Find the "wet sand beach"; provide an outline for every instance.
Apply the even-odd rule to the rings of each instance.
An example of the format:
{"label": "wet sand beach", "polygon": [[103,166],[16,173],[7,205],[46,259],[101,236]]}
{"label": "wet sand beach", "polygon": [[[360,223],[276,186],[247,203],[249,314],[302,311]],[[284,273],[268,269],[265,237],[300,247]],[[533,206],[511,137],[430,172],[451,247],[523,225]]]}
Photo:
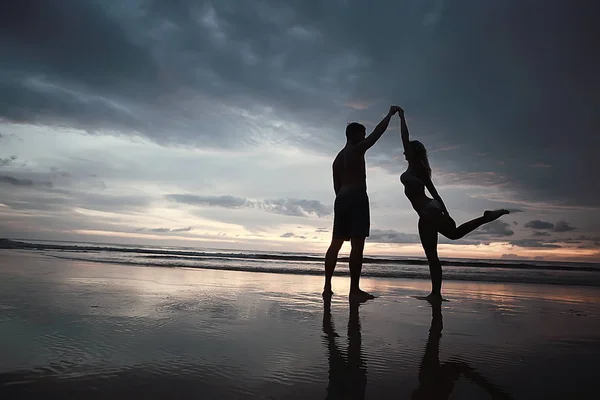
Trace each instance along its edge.
{"label": "wet sand beach", "polygon": [[348,277],[333,277],[334,299],[328,304],[319,296],[323,278],[315,276],[177,268],[162,268],[61,260],[34,253],[0,250],[0,398],[118,398],[291,399],[346,398],[390,399],[430,398],[597,399],[596,368],[600,352],[600,290],[594,287],[452,281],[443,283],[446,302],[438,309],[415,297],[428,293],[429,282],[419,280],[363,278],[363,287],[380,297],[358,307],[350,306],[347,299]]}

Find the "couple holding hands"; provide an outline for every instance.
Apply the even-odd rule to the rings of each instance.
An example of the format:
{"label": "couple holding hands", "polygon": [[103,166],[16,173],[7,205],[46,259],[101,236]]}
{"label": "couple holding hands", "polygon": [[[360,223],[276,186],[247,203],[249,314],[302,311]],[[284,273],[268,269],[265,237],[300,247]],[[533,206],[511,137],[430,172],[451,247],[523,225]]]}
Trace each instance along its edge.
{"label": "couple holding hands", "polygon": [[[370,135],[366,136],[366,127],[354,121],[346,127],[346,145],[337,155],[333,163],[333,179],[335,195],[333,231],[332,240],[325,257],[325,281],[323,297],[332,296],[331,282],[340,249],[345,241],[351,241],[349,264],[351,280],[349,297],[351,301],[363,302],[375,297],[361,290],[359,284],[362,267],[364,245],[370,231],[370,214],[366,183],[365,152],[374,145],[387,129],[392,117],[397,113],[401,124],[401,136],[408,168],[399,178],[404,187],[406,196],[419,216],[418,226],[419,236],[428,261],[432,286],[431,292],[425,299],[434,302],[441,301],[442,270],[437,251],[437,237],[439,233],[452,240],[458,240],[482,225],[491,222],[508,213],[505,209],[484,212],[483,215],[458,226],[451,217],[431,178],[431,171],[425,146],[419,140],[409,140],[409,133],[403,109],[397,106],[391,106],[388,113]],[[432,199],[425,194],[426,187]]]}

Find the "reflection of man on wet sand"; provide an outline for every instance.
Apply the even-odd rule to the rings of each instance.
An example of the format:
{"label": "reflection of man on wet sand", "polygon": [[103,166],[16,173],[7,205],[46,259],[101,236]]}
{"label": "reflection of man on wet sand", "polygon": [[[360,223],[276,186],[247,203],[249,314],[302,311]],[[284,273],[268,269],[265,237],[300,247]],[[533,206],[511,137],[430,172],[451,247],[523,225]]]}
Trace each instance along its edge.
{"label": "reflection of man on wet sand", "polygon": [[345,359],[342,353],[338,348],[335,339],[340,336],[335,332],[335,328],[331,316],[331,304],[328,298],[325,302],[323,318],[323,330],[329,353],[329,384],[327,388],[327,395],[326,399],[364,399],[367,381],[367,369],[365,361],[362,358],[362,352],[361,329],[359,317],[359,303],[354,303],[350,305],[350,312],[347,331],[348,341],[347,357]]}
{"label": "reflection of man on wet sand", "polygon": [[338,255],[344,241],[351,241],[351,250],[349,264],[351,278],[350,291],[350,299],[361,302],[373,298],[373,296],[361,290],[359,284],[365,240],[369,235],[370,225],[369,200],[367,196],[365,154],[367,150],[373,146],[386,130],[392,117],[398,110],[398,106],[391,106],[387,116],[377,125],[372,133],[366,137],[366,127],[356,122],[349,124],[346,129],[347,142],[345,146],[338,154],[333,163],[333,177],[335,194],[333,231],[332,240],[325,257],[325,281],[323,297],[332,296],[331,281],[336,264]]}
{"label": "reflection of man on wet sand", "polygon": [[439,354],[439,347],[443,326],[441,307],[440,303],[432,302],[432,319],[426,346],[419,370],[419,386],[413,393],[411,398],[415,400],[418,399],[428,400],[449,399],[454,387],[455,383],[462,375],[469,380],[484,389],[490,395],[492,399],[499,399],[507,400],[511,398],[510,396],[492,384],[485,378],[478,373],[465,362],[446,362],[440,365]]}

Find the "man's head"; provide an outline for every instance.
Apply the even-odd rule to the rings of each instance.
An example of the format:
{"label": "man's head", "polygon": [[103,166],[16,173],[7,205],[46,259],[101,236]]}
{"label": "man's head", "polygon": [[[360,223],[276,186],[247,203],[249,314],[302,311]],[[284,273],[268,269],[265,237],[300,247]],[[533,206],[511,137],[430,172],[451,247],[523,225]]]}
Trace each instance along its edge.
{"label": "man's head", "polygon": [[366,137],[366,130],[365,126],[357,122],[353,122],[347,125],[346,132],[346,137],[349,142],[354,144],[359,142]]}

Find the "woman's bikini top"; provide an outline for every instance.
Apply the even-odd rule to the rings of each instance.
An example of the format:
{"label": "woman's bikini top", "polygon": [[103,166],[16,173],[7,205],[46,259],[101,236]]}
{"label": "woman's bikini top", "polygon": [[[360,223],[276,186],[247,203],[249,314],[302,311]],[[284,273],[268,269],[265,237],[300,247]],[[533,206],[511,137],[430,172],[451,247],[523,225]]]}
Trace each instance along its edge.
{"label": "woman's bikini top", "polygon": [[423,182],[413,173],[408,170],[401,174],[400,178],[401,182],[405,187],[405,192],[406,196],[410,199],[414,199],[416,197],[421,197],[426,195],[424,190],[425,186]]}

